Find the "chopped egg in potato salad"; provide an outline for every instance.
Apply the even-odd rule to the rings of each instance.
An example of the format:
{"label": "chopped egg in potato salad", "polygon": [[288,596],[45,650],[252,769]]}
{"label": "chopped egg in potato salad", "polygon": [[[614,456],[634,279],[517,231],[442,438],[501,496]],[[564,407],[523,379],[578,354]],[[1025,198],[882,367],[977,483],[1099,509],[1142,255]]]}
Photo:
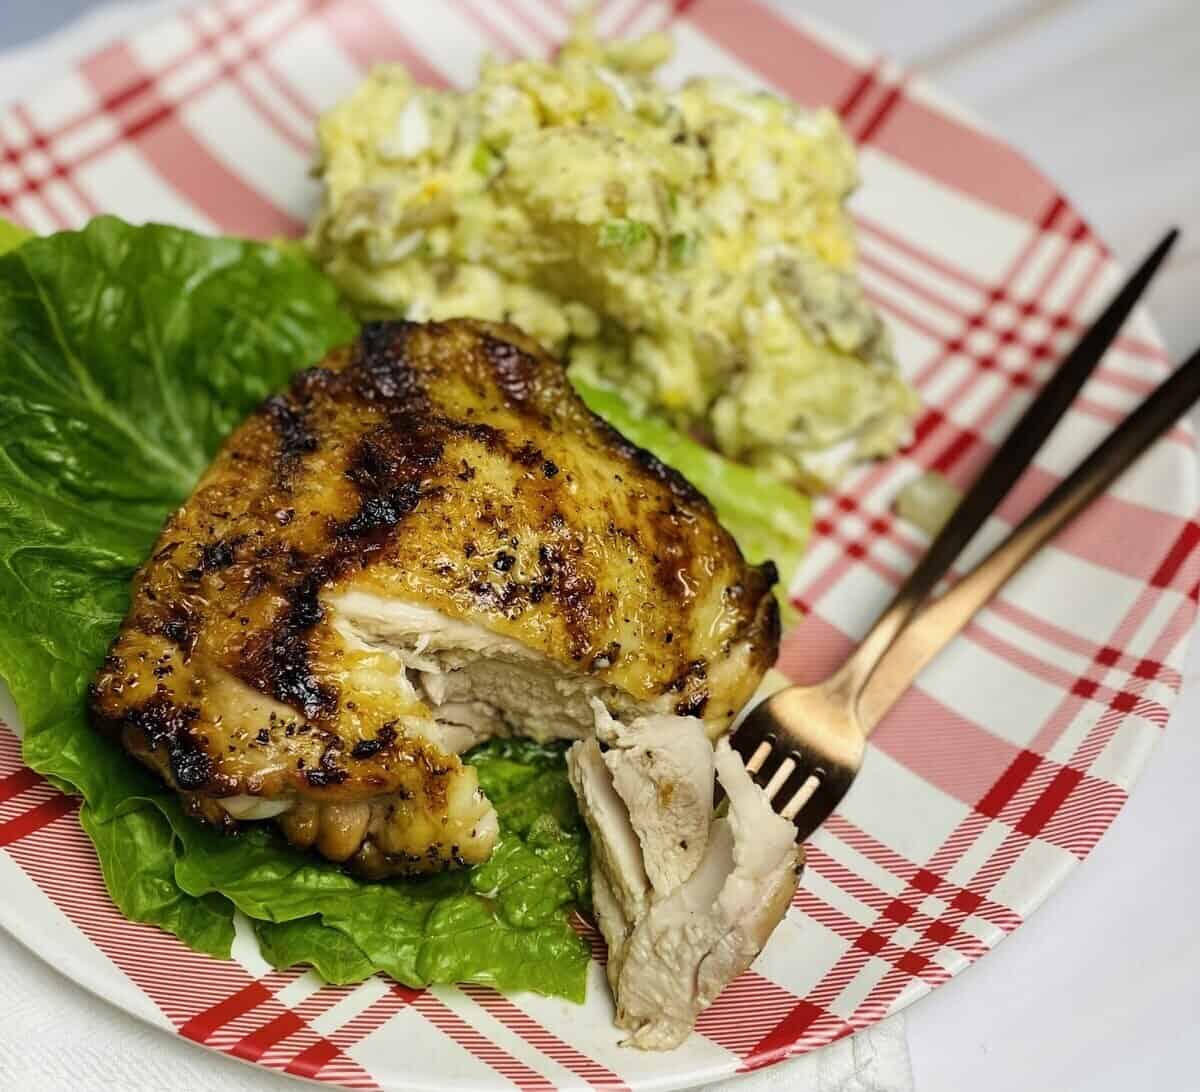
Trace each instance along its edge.
{"label": "chopped egg in potato salad", "polygon": [[631,42],[600,42],[584,22],[554,61],[484,62],[477,87],[445,92],[417,85],[400,65],[383,65],[319,122],[320,174],[325,201],[309,240],[320,263],[365,317],[404,315],[419,320],[464,316],[511,321],[566,359],[573,374],[614,388],[642,410],[656,412],[733,458],[796,480],[822,480],[853,457],[890,454],[904,438],[916,401],[898,371],[886,330],[855,279],[855,241],[844,203],[856,183],[855,154],[834,113],[806,111],[772,94],[701,78],[670,92],[653,81],[652,71],[670,56],[671,40],[656,34]]}

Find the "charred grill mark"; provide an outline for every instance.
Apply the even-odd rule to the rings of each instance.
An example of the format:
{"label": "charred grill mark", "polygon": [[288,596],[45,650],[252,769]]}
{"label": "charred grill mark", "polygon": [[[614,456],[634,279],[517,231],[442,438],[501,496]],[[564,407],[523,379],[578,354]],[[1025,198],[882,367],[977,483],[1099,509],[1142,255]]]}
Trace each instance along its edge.
{"label": "charred grill mark", "polygon": [[702,717],[709,701],[709,692],[705,689],[701,689],[684,698],[676,704],[674,710],[676,715],[684,717]]}
{"label": "charred grill mark", "polygon": [[165,604],[151,602],[151,610],[138,616],[138,626],[144,633],[162,636],[180,649],[185,658],[190,657],[198,639],[201,621],[189,598],[183,597],[175,601]]}
{"label": "charred grill mark", "polygon": [[444,442],[436,425],[411,414],[394,414],[386,426],[380,426],[361,441],[352,454],[346,476],[356,487],[360,496],[359,510],[351,519],[336,527],[334,533],[336,539],[354,539],[389,532],[417,507],[423,495],[423,485],[439,466],[444,453]]}
{"label": "charred grill mark", "polygon": [[414,414],[398,413],[392,415],[387,425],[379,426],[361,440],[352,453],[346,475],[358,488],[380,493],[394,488],[402,482],[418,481],[429,476],[441,461],[444,451],[444,439],[438,423]]}
{"label": "charred grill mark", "polygon": [[520,466],[531,467],[545,462],[542,451],[530,441],[526,441],[511,454],[513,458]]}
{"label": "charred grill mark", "polygon": [[389,722],[381,727],[374,739],[363,739],[355,743],[351,751],[351,757],[361,760],[372,757],[391,745],[396,737],[395,722]]}
{"label": "charred grill mark", "polygon": [[333,575],[330,564],[322,562],[302,581],[288,593],[288,605],[274,625],[258,634],[249,642],[237,664],[237,674],[253,687],[298,710],[308,719],[330,717],[337,710],[339,697],[335,689],[321,682],[312,667],[308,633],[324,619],[324,610],[319,600],[320,590]]}
{"label": "charred grill mark", "polygon": [[321,563],[294,591],[290,601],[289,621],[297,628],[303,630],[311,629],[324,619],[325,611],[319,600],[320,589],[334,574],[334,567],[326,563]]}
{"label": "charred grill mark", "polygon": [[524,410],[530,409],[536,392],[536,381],[540,365],[535,358],[515,345],[484,332],[481,339],[484,358],[490,366],[498,387],[508,404],[514,408]]}
{"label": "charred grill mark", "polygon": [[318,788],[341,784],[349,777],[348,770],[338,765],[342,745],[340,739],[334,738],[328,743],[323,752],[317,769],[307,769],[303,775],[310,786]]}
{"label": "charred grill mark", "polygon": [[277,700],[298,709],[307,718],[331,717],[339,705],[337,692],[319,680],[312,669],[308,646],[303,631],[293,627],[290,619],[284,619],[283,632],[266,634],[265,639],[248,648],[239,673],[245,681],[261,692],[270,694]]}
{"label": "charred grill mark", "polygon": [[573,561],[557,546],[543,545],[539,547],[538,559],[544,593],[553,596],[554,602],[564,614],[569,635],[569,651],[574,660],[582,659],[590,645],[588,634],[591,620],[591,600],[596,588],[595,581],[580,572]]}
{"label": "charred grill mark", "polygon": [[504,443],[504,433],[499,429],[480,423],[465,423],[442,419],[447,427],[471,438],[491,449],[501,448]]}
{"label": "charred grill mark", "polygon": [[339,538],[356,538],[392,529],[417,507],[422,495],[419,484],[410,482],[382,495],[365,497],[357,513],[349,520],[337,527],[334,533]]}
{"label": "charred grill mark", "polygon": [[[443,418],[417,412],[412,408],[419,382],[403,358],[409,330],[403,325],[376,324],[363,330],[354,376],[365,375],[370,398],[409,403],[390,410],[386,423],[377,426],[352,449],[345,475],[359,494],[359,508],[350,518],[330,526],[329,550],[322,556],[287,568],[302,579],[283,590],[290,604],[270,630],[251,642],[238,668],[243,680],[302,712],[309,719],[331,718],[338,709],[338,692],[316,678],[307,636],[325,617],[319,598],[321,590],[365,556],[364,551],[381,548],[399,525],[432,490],[425,485],[444,459],[446,429]],[[305,772],[310,784],[335,784],[335,773],[318,769]],[[462,428],[491,443],[497,431],[478,424]],[[331,388],[340,377],[312,377],[307,383]],[[361,385],[354,379],[357,394],[363,395]]]}
{"label": "charred grill mark", "polygon": [[237,549],[246,541],[246,535],[238,535],[228,539],[218,539],[207,544],[202,548],[198,567],[200,575],[220,571],[229,567],[235,562]]}
{"label": "charred grill mark", "polygon": [[428,398],[421,378],[409,362],[407,352],[409,339],[417,328],[415,324],[404,322],[374,322],[363,325],[356,352],[356,367],[351,369],[352,382],[357,394],[369,401],[381,401],[408,406],[412,411],[428,407]]}
{"label": "charred grill mark", "polygon": [[208,783],[213,773],[213,760],[203,749],[202,743],[191,736],[191,727],[201,714],[195,707],[177,705],[166,690],[160,688],[148,701],[124,714],[127,723],[142,735],[150,751],[161,749],[166,751],[172,776],[179,788],[185,790],[197,790]]}
{"label": "charred grill mark", "polygon": [[[356,486],[362,500],[355,516],[334,528],[335,538],[383,539],[434,490],[426,483],[440,471],[449,437],[467,438],[494,452],[506,452],[521,466],[536,466],[546,462],[540,449],[528,442],[512,451],[503,432],[482,422],[466,422],[427,412],[413,412],[406,408],[390,412],[387,424],[379,426],[361,441],[352,454],[346,474]],[[518,591],[510,586],[499,592],[480,586],[476,593],[493,598],[505,609],[512,606]],[[456,475],[460,480],[471,480],[475,471],[462,459],[463,471]],[[508,555],[500,555],[495,566],[498,571],[507,572],[503,558]]]}
{"label": "charred grill mark", "polygon": [[309,427],[303,406],[296,405],[285,395],[277,395],[270,398],[264,403],[262,411],[272,423],[279,439],[279,456],[283,462],[288,463],[316,450],[318,441]]}
{"label": "charred grill mark", "polygon": [[667,692],[681,692],[687,688],[693,680],[703,681],[707,679],[707,665],[706,661],[698,659],[689,662],[682,668],[665,688]]}

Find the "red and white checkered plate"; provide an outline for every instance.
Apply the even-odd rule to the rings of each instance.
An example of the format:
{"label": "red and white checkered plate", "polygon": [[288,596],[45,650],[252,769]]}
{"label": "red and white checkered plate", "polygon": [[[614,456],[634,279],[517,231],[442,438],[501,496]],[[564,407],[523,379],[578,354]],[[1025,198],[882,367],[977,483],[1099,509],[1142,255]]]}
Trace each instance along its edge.
{"label": "red and white checkered plate", "polygon": [[[928,672],[879,729],[859,785],[811,846],[802,891],[761,957],[704,1015],[688,1045],[665,1057],[619,1049],[600,967],[594,965],[586,1007],[530,996],[505,997],[483,988],[411,990],[379,977],[353,989],[324,987],[309,973],[271,971],[246,938],[232,963],[199,957],[157,930],[125,922],[111,906],[72,802],[21,766],[16,738],[0,730],[0,922],[66,974],[142,1018],[213,1048],[289,1073],[361,1089],[681,1088],[827,1044],[910,1003],[997,945],[1084,858],[1116,815],[1167,718],[1197,600],[1196,466],[1192,433],[1182,425],[1038,559]],[[794,592],[808,617],[786,640],[780,667],[795,679],[819,678],[847,652],[923,547],[923,540],[889,513],[897,488],[928,467],[966,484],[1118,275],[1106,249],[1044,176],[935,93],[865,49],[749,0],[614,0],[598,5],[601,31],[621,34],[671,24],[678,48],[667,78],[707,72],[765,84],[805,104],[834,104],[861,147],[862,188],[855,200],[865,285],[892,325],[901,362],[925,401],[912,444],[899,458],[863,470],[819,506],[813,544]],[[567,31],[565,0],[228,0],[189,13],[105,50],[0,118],[0,212],[41,231],[79,224],[98,211],[261,237],[301,231],[318,195],[308,173],[314,119],[380,59],[400,60],[428,84],[469,84],[481,53],[545,54]],[[1165,369],[1164,351],[1146,315],[1138,314],[1060,430],[982,536],[994,541],[1151,387]]]}

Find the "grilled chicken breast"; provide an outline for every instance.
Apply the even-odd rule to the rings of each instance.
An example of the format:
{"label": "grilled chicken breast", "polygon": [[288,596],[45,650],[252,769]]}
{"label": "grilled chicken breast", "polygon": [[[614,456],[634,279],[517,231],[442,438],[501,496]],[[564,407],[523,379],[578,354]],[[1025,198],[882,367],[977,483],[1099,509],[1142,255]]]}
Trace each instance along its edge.
{"label": "grilled chicken breast", "polygon": [[[631,797],[650,799],[664,790],[646,760],[647,746],[678,751],[673,777],[696,816],[696,842],[663,853],[661,869],[678,878],[694,873],[709,825],[708,802],[691,798],[711,772],[711,747],[775,658],[779,630],[771,566],[749,567],[705,500],[684,479],[605,425],[577,400],[560,365],[513,327],[454,320],[439,324],[379,323],[268,401],[231,436],[187,503],[171,516],[134,586],[131,609],[93,687],[92,706],[99,722],[183,795],[192,813],[215,824],[273,818],[291,840],[372,877],[428,871],[486,859],[497,835],[496,817],[458,752],[495,733],[583,739],[595,736],[598,705],[611,746],[633,756],[623,784]],[[636,732],[622,729],[639,718],[652,718]]]}

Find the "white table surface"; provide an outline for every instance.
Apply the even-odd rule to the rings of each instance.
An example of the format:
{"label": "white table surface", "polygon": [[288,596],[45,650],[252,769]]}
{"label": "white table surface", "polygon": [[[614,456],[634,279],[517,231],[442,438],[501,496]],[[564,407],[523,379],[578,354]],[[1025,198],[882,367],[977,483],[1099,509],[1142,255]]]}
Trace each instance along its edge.
{"label": "white table surface", "polygon": [[[1200,933],[1195,926],[1200,819],[1192,810],[1200,762],[1200,641],[1190,651],[1184,689],[1163,739],[1127,807],[1089,859],[1034,917],[989,956],[909,1010],[909,1042],[919,1092],[1179,1092],[1200,1087],[1195,1031],[1200,1022]],[[1150,300],[1171,349],[1180,356],[1200,342],[1200,149],[1194,112],[1200,99],[1200,4],[1194,0],[925,0],[770,0],[781,7],[800,8],[837,25],[930,76],[1028,154],[1056,180],[1122,258],[1133,261],[1169,222],[1184,227],[1184,240]],[[107,1045],[119,1029],[128,1044],[132,1019],[87,997],[4,935],[0,937],[0,997],[7,999],[0,1029],[0,1073],[21,1076],[0,1092],[120,1087]],[[162,1088],[282,1088],[295,1085],[193,1048],[146,1027],[135,1042],[161,1065]],[[61,1000],[54,1024],[77,1030],[76,1071],[42,1084],[26,1061],[40,1028],[18,999],[50,993]],[[0,0],[0,51],[60,28],[92,6],[84,0]],[[24,77],[18,57],[0,77]],[[134,25],[143,17],[136,0],[127,5]]]}

